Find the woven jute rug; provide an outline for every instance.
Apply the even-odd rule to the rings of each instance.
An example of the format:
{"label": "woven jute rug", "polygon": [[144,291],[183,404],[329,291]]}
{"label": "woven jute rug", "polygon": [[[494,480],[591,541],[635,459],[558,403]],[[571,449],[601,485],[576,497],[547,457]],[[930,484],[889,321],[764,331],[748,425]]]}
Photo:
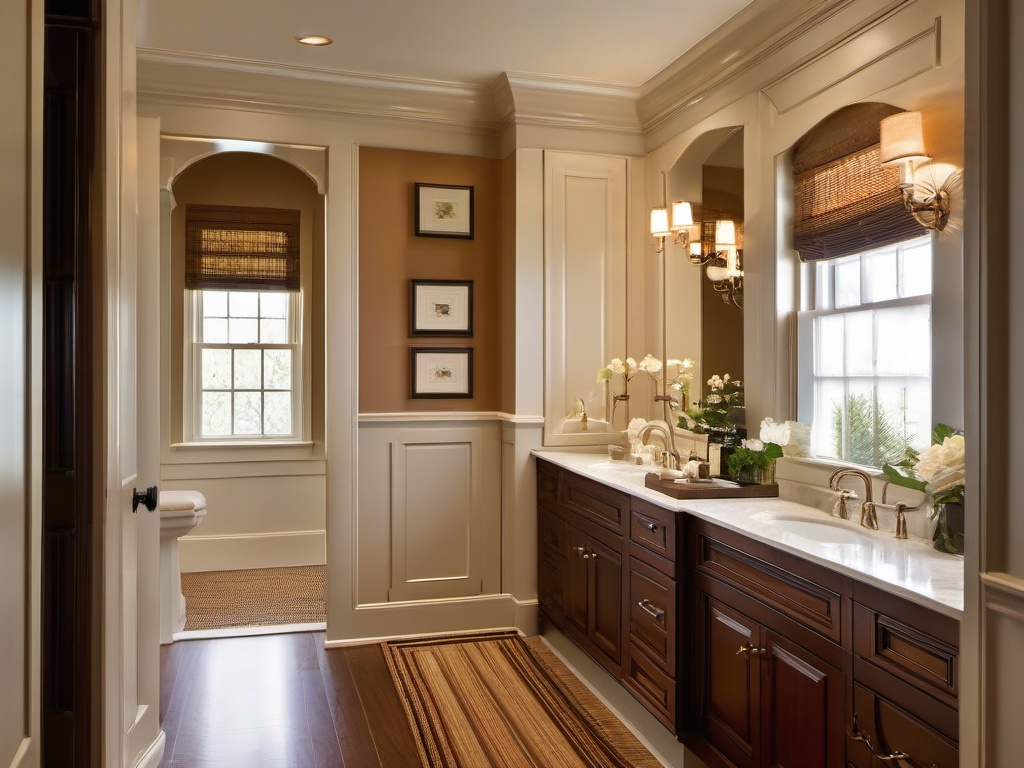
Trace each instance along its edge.
{"label": "woven jute rug", "polygon": [[430,768],[553,768],[627,768],[658,768],[662,766],[623,724],[564,666],[539,638],[521,638],[515,631],[388,642],[381,644],[415,737],[423,766]]}
{"label": "woven jute rug", "polygon": [[196,630],[288,624],[321,623],[326,621],[325,594],[325,565],[199,572],[186,572],[181,574],[182,590],[186,603],[186,619],[185,630]]}

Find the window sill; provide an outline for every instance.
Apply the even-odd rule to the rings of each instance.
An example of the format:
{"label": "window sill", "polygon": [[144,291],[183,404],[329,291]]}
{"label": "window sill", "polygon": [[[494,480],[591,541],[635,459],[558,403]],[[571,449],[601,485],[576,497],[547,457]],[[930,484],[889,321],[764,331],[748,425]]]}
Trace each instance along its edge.
{"label": "window sill", "polygon": [[185,451],[211,449],[280,448],[285,447],[311,447],[315,444],[311,441],[291,440],[226,440],[220,441],[184,442],[170,444],[171,450],[181,450]]}

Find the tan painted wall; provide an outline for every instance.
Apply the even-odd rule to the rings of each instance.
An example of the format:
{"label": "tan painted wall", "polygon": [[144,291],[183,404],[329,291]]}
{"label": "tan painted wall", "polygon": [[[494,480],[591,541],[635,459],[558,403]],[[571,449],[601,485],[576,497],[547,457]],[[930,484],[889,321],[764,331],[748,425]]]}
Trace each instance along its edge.
{"label": "tan painted wall", "polygon": [[[359,409],[360,413],[419,411],[498,411],[502,361],[501,326],[501,226],[502,162],[485,158],[368,147],[359,150]],[[408,337],[408,281],[412,279],[443,279],[474,280],[473,338]],[[410,399],[409,351],[410,347],[471,346],[474,350],[473,398],[464,399]],[[415,182],[474,186],[474,240],[414,236],[414,186]]]}

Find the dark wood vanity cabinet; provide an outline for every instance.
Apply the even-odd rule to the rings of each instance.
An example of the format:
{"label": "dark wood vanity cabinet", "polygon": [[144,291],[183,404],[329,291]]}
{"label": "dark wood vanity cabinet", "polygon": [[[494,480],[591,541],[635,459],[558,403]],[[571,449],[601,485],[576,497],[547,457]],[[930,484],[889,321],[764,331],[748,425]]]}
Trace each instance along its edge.
{"label": "dark wood vanity cabinet", "polygon": [[958,764],[958,620],[697,517],[661,507],[538,460],[539,599],[542,613],[606,668],[658,718],[712,766],[747,768],[955,768]]}

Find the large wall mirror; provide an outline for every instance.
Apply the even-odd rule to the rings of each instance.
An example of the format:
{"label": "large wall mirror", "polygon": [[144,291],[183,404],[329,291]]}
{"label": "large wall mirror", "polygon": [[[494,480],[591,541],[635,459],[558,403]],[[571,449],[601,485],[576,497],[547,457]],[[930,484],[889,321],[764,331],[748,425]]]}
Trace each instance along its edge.
{"label": "large wall mirror", "polygon": [[[742,297],[731,300],[707,277],[708,267],[693,264],[683,246],[667,244],[665,256],[665,304],[664,321],[665,357],[696,357],[695,376],[690,395],[691,402],[703,398],[706,380],[712,375],[730,374],[733,379],[743,380],[744,347]],[[706,132],[689,145],[665,176],[667,201],[683,200],[691,202],[695,227],[691,230],[699,240],[704,255],[716,249],[716,221],[734,222],[739,263],[742,267],[743,229],[743,127],[732,126]],[[724,260],[716,266],[725,266]]]}

